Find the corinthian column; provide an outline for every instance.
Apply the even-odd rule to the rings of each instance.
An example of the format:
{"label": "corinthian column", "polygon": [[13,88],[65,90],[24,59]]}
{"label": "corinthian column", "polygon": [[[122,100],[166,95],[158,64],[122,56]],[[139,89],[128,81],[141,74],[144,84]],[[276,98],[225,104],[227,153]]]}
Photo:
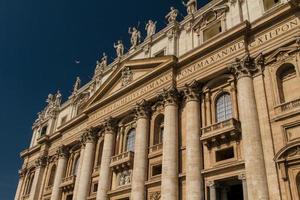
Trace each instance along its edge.
{"label": "corinthian column", "polygon": [[84,141],[85,148],[83,156],[82,165],[80,173],[80,180],[77,193],[77,200],[86,200],[86,199],[88,195],[91,178],[92,171],[93,167],[93,162],[95,149],[96,135],[95,131],[91,129],[90,129],[85,132],[82,137],[82,141]]}
{"label": "corinthian column", "polygon": [[110,161],[113,154],[113,149],[115,133],[115,126],[112,117],[104,122],[104,142],[102,154],[100,170],[100,174],[98,184],[98,189],[97,196],[96,200],[108,200],[107,193],[110,188],[110,180],[111,176],[110,171]]}
{"label": "corinthian column", "polygon": [[201,171],[203,163],[202,160],[202,152],[200,140],[200,130],[201,132],[200,125],[201,122],[200,117],[200,110],[199,89],[198,82],[194,82],[190,85],[186,85],[186,88],[183,90],[184,94],[185,103],[186,123],[186,179],[186,200],[202,200],[204,197],[203,183],[202,180]]}
{"label": "corinthian column", "polygon": [[35,165],[36,165],[34,177],[30,194],[29,200],[34,200],[39,198],[39,193],[41,188],[41,184],[44,173],[46,162],[46,157],[44,156],[40,156],[36,161]]}
{"label": "corinthian column", "polygon": [[269,199],[268,193],[267,180],[264,161],[263,152],[260,129],[258,117],[257,107],[255,99],[252,75],[257,71],[252,58],[248,54],[243,60],[236,59],[236,62],[232,64],[230,68],[232,72],[236,75],[237,79],[238,98],[240,119],[241,119],[242,135],[244,147],[244,151],[246,172],[247,183],[248,193],[248,199],[265,200]]}
{"label": "corinthian column", "polygon": [[68,152],[67,148],[63,145],[61,146],[60,146],[57,152],[58,158],[58,163],[56,172],[51,196],[51,200],[60,200],[61,198],[61,192],[59,187],[65,174],[66,169]]}
{"label": "corinthian column", "polygon": [[145,185],[147,166],[147,153],[148,153],[147,149],[149,130],[149,108],[148,103],[144,100],[136,106],[135,111],[137,121],[136,122],[137,127],[136,128],[135,150],[133,171],[132,182],[131,199],[134,200],[140,200],[145,199]]}
{"label": "corinthian column", "polygon": [[161,200],[178,200],[178,92],[176,88],[172,87],[172,88],[168,90],[164,90],[163,94],[162,94],[164,101],[165,108],[164,109],[165,118],[164,123],[164,128],[163,151],[162,162],[161,195]]}

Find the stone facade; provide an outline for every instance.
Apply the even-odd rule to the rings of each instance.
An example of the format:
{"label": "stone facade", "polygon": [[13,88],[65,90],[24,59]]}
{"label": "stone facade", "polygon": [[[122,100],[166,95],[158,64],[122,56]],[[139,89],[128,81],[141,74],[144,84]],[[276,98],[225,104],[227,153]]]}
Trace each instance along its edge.
{"label": "stone facade", "polygon": [[177,21],[178,9],[172,8],[166,17],[170,24],[156,34],[156,22],[149,20],[146,40],[140,41],[142,33],[135,29],[130,30],[132,48],[126,53],[121,40],[116,44],[117,58],[108,65],[106,53],[97,63],[95,73],[91,81],[81,87],[81,81],[77,77],[72,94],[65,103],[61,103],[61,94],[49,95],[47,105],[33,125],[33,134],[30,146],[20,153],[24,162],[19,172],[20,178],[16,193],[15,200],[143,200],[228,200],[300,200],[300,35],[299,2],[295,0],[214,0],[198,10],[196,1],[190,0],[185,4],[188,14],[181,22]]}

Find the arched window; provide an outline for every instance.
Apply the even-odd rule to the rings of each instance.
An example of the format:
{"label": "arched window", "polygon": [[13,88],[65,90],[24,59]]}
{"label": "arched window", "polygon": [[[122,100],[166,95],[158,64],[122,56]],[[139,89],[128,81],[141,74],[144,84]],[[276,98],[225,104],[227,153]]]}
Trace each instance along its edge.
{"label": "arched window", "polygon": [[36,172],[33,171],[31,172],[30,172],[29,176],[28,174],[27,182],[25,186],[24,195],[29,195],[31,191],[32,186],[34,177],[34,173]]}
{"label": "arched window", "polygon": [[72,174],[75,176],[77,175],[78,171],[79,164],[79,160],[80,156],[77,156],[74,163],[73,168]]}
{"label": "arched window", "polygon": [[135,135],[135,131],[136,133],[135,129],[131,129],[127,135],[126,142],[126,149],[127,151],[131,151],[134,152]]}
{"label": "arched window", "polygon": [[154,138],[153,145],[160,144],[163,142],[164,125],[164,117],[161,113],[160,115],[156,117],[155,121],[154,134]]}
{"label": "arched window", "polygon": [[55,177],[56,169],[56,165],[53,165],[51,169],[49,178],[48,182],[48,186],[53,186]]}
{"label": "arched window", "polygon": [[223,93],[217,98],[216,103],[216,122],[219,122],[232,118],[232,106],[230,94],[226,93]]}
{"label": "arched window", "polygon": [[296,73],[294,65],[289,63],[286,63],[279,68],[277,72],[277,79],[279,92],[280,100],[281,103],[287,102],[297,97],[298,95],[297,91],[298,89],[297,85],[298,85],[296,78]]}

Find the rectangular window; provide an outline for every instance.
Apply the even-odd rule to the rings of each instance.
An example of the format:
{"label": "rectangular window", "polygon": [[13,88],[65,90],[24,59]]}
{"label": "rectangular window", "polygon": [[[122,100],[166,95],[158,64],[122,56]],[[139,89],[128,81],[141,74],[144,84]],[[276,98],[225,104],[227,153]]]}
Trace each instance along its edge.
{"label": "rectangular window", "polygon": [[217,151],[216,152],[216,162],[227,160],[233,158],[234,158],[234,148],[232,147],[224,149]]}
{"label": "rectangular window", "polygon": [[213,37],[217,35],[222,32],[222,29],[221,22],[219,21],[203,31],[203,40],[204,42]]}
{"label": "rectangular window", "polygon": [[97,192],[98,188],[98,183],[94,183],[93,185],[93,189],[92,192],[95,193]]}
{"label": "rectangular window", "polygon": [[155,57],[161,57],[165,56],[165,50],[164,49],[160,51],[153,56]]}
{"label": "rectangular window", "polygon": [[279,3],[280,3],[280,0],[264,0],[264,4],[265,10],[266,11],[270,9]]}
{"label": "rectangular window", "polygon": [[47,131],[47,127],[48,129],[47,125],[43,127],[41,131],[41,136],[42,136],[46,135]]}
{"label": "rectangular window", "polygon": [[160,164],[158,165],[152,166],[152,176],[156,176],[161,174],[162,172],[162,164]]}

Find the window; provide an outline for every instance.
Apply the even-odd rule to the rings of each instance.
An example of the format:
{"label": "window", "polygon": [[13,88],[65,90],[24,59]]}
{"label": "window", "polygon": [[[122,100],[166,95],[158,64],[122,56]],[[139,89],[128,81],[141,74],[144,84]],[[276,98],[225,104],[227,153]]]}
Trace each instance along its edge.
{"label": "window", "polygon": [[126,149],[127,151],[131,151],[134,152],[135,135],[135,129],[131,129],[128,134],[127,136],[126,143]]}
{"label": "window", "polygon": [[234,158],[234,148],[232,147],[228,148],[222,150],[216,151],[216,162],[217,162],[229,159]]}
{"label": "window", "polygon": [[64,116],[63,118],[62,116],[61,123],[59,124],[64,125],[62,124],[66,123],[67,119],[67,116]]}
{"label": "window", "polygon": [[152,166],[152,176],[156,176],[161,174],[162,172],[162,165],[160,164],[158,165]]}
{"label": "window", "polygon": [[222,32],[222,29],[221,22],[218,22],[214,24],[208,28],[203,31],[203,40],[204,42],[213,37]]}
{"label": "window", "polygon": [[56,165],[53,165],[51,169],[49,178],[48,182],[48,186],[53,186],[54,182],[56,169]]}
{"label": "window", "polygon": [[163,141],[164,125],[164,117],[161,113],[160,115],[156,117],[155,122],[155,126],[154,131],[155,129],[154,136],[154,140],[153,144],[155,145],[157,144],[161,144]]}
{"label": "window", "polygon": [[44,127],[43,125],[41,132],[41,136],[42,136],[46,135],[48,126],[46,124]]}
{"label": "window", "polygon": [[156,53],[154,57],[163,57],[165,54],[165,50],[164,49]]}
{"label": "window", "polygon": [[95,193],[97,192],[98,188],[98,183],[94,183],[92,188],[92,192]]}
{"label": "window", "polygon": [[296,78],[296,73],[294,65],[289,63],[285,63],[287,64],[284,64],[278,69],[277,74],[277,80],[279,92],[280,102],[282,103],[290,101],[298,97],[298,86],[299,84],[297,79]]}
{"label": "window", "polygon": [[27,181],[25,185],[24,195],[29,195],[31,191],[32,186],[34,177],[34,171],[32,171],[28,176]]}
{"label": "window", "polygon": [[222,95],[217,98],[216,105],[216,122],[219,122],[232,118],[232,106],[230,94],[227,93],[223,93]]}
{"label": "window", "polygon": [[276,4],[280,3],[280,0],[264,0],[264,6],[266,11],[270,9],[276,5]]}
{"label": "window", "polygon": [[79,160],[80,157],[78,156],[75,160],[73,170],[73,175],[76,176],[78,172]]}

